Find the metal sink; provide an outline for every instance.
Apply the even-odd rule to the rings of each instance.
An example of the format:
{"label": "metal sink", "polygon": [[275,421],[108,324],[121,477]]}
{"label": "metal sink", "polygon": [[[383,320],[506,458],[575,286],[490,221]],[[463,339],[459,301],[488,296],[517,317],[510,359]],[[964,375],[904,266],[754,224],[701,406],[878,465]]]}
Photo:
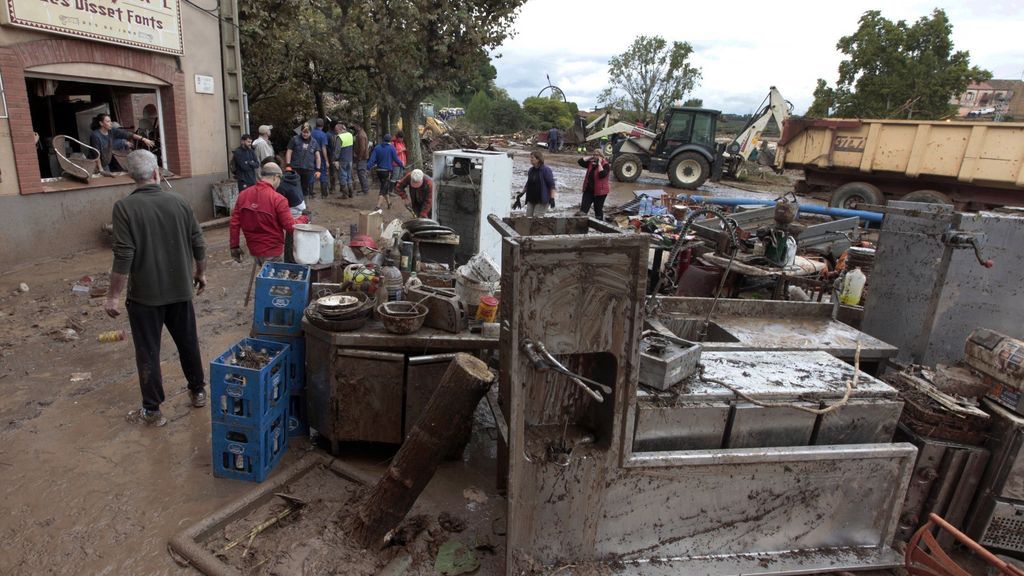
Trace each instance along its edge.
{"label": "metal sink", "polygon": [[[695,342],[699,340],[699,334],[703,322],[702,318],[662,316],[660,320],[662,325],[667,328],[677,337]],[[738,338],[714,322],[709,322],[706,336],[701,342],[719,342],[734,343],[741,342]]]}

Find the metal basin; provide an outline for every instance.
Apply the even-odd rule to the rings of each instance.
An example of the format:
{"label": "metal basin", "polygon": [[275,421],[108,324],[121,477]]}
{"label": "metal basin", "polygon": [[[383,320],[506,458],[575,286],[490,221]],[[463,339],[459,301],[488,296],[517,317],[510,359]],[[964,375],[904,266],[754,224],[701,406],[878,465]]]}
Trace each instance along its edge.
{"label": "metal basin", "polygon": [[683,339],[693,341],[738,343],[739,339],[714,322],[709,322],[706,337],[702,340],[699,339],[699,333],[704,319],[688,317],[678,317],[666,316],[660,318],[661,323],[672,332],[675,336]]}

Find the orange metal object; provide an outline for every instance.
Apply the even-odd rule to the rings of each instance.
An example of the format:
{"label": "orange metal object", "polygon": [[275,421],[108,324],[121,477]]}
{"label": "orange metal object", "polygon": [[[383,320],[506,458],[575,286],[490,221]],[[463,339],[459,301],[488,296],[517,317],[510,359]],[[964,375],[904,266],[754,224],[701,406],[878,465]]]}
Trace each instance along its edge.
{"label": "orange metal object", "polygon": [[958,564],[941,548],[932,532],[935,527],[950,533],[958,541],[991,566],[999,570],[1001,574],[1009,576],[1024,576],[1024,572],[1000,559],[936,514],[930,513],[928,522],[917,530],[907,545],[905,557],[907,571],[912,576],[973,576]]}

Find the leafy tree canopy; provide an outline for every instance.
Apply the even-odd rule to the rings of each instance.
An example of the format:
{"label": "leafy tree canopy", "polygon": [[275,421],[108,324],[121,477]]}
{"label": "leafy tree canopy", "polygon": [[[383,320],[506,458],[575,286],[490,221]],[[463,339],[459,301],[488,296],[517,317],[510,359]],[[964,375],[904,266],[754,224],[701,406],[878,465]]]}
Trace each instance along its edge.
{"label": "leafy tree canopy", "polygon": [[683,99],[700,81],[702,72],[688,61],[694,50],[688,42],[673,41],[670,45],[663,37],[641,35],[636,38],[627,50],[609,61],[609,86],[598,97],[599,102],[619,108],[630,108],[646,119],[651,119],[660,111],[664,110],[674,101]]}
{"label": "leafy tree canopy", "polygon": [[991,73],[970,64],[969,51],[955,51],[951,38],[952,26],[944,10],[936,9],[928,16],[924,16],[911,25],[902,20],[894,22],[882,17],[880,11],[867,11],[860,17],[858,30],[838,40],[837,47],[847,57],[839,65],[839,80],[834,88],[819,78],[814,95],[814,102],[806,115],[818,117],[828,116],[849,117],[939,119],[953,112],[950,99],[962,93],[971,81],[982,81],[991,78]]}
{"label": "leafy tree canopy", "polygon": [[578,112],[578,106],[573,102],[566,103],[559,99],[554,99],[547,97],[535,97],[527,97],[523,103],[523,108],[530,120],[532,127],[537,128],[549,128],[553,126],[563,130],[570,128]]}

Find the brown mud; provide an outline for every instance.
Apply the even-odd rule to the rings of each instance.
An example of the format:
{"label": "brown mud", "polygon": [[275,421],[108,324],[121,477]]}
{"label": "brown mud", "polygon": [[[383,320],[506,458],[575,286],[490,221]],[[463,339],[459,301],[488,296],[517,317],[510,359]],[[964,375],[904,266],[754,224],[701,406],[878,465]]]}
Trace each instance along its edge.
{"label": "brown mud", "polygon": [[[175,563],[166,550],[169,538],[253,489],[254,484],[214,478],[210,469],[210,409],[191,409],[174,346],[165,333],[161,361],[167,399],[162,409],[170,422],[163,428],[140,428],[124,422],[124,413],[138,406],[140,399],[131,340],[100,344],[95,336],[102,331],[128,329],[127,316],[112,320],[103,312],[102,299],[72,292],[73,282],[85,275],[96,276],[110,270],[110,245],[57,259],[30,259],[0,272],[0,542],[0,575],[70,574],[193,574]],[[495,534],[496,553],[477,552],[482,562],[501,557],[502,503],[494,488],[495,452],[493,423],[483,422],[475,429],[473,446],[462,461],[444,463],[424,495],[442,505],[431,512],[434,526],[442,509],[467,521],[468,529],[457,537],[470,546],[470,539]],[[227,228],[205,231],[208,248],[208,289],[195,302],[203,359],[208,362],[247,334],[252,312],[242,305],[251,267],[248,258],[240,264],[230,260]],[[376,194],[349,199],[310,200],[315,223],[345,232],[358,220],[357,211],[373,209]],[[559,192],[559,208],[570,214],[578,200],[583,171],[574,165],[576,155],[553,155],[550,160],[564,189]],[[294,556],[280,573],[302,573],[295,543],[275,542],[269,530],[253,544],[279,546],[256,551],[271,557],[285,549]],[[614,184],[609,206],[620,203],[631,189],[666,188],[667,181],[646,176],[633,185]],[[346,461],[374,472],[382,472],[390,452],[346,456]],[[325,545],[333,545],[335,527],[325,521],[307,523]],[[281,467],[300,457],[310,444],[294,441]],[[525,151],[515,154],[516,178],[524,178],[527,162]],[[394,201],[384,220],[406,216],[399,202]],[[79,339],[61,342],[59,332],[71,326]],[[717,185],[704,187],[708,194],[738,193]],[[486,564],[478,574],[496,574],[496,564]],[[20,283],[28,284],[29,292],[17,292]],[[350,573],[333,563],[334,573]],[[331,556],[320,550],[316,558]]]}

